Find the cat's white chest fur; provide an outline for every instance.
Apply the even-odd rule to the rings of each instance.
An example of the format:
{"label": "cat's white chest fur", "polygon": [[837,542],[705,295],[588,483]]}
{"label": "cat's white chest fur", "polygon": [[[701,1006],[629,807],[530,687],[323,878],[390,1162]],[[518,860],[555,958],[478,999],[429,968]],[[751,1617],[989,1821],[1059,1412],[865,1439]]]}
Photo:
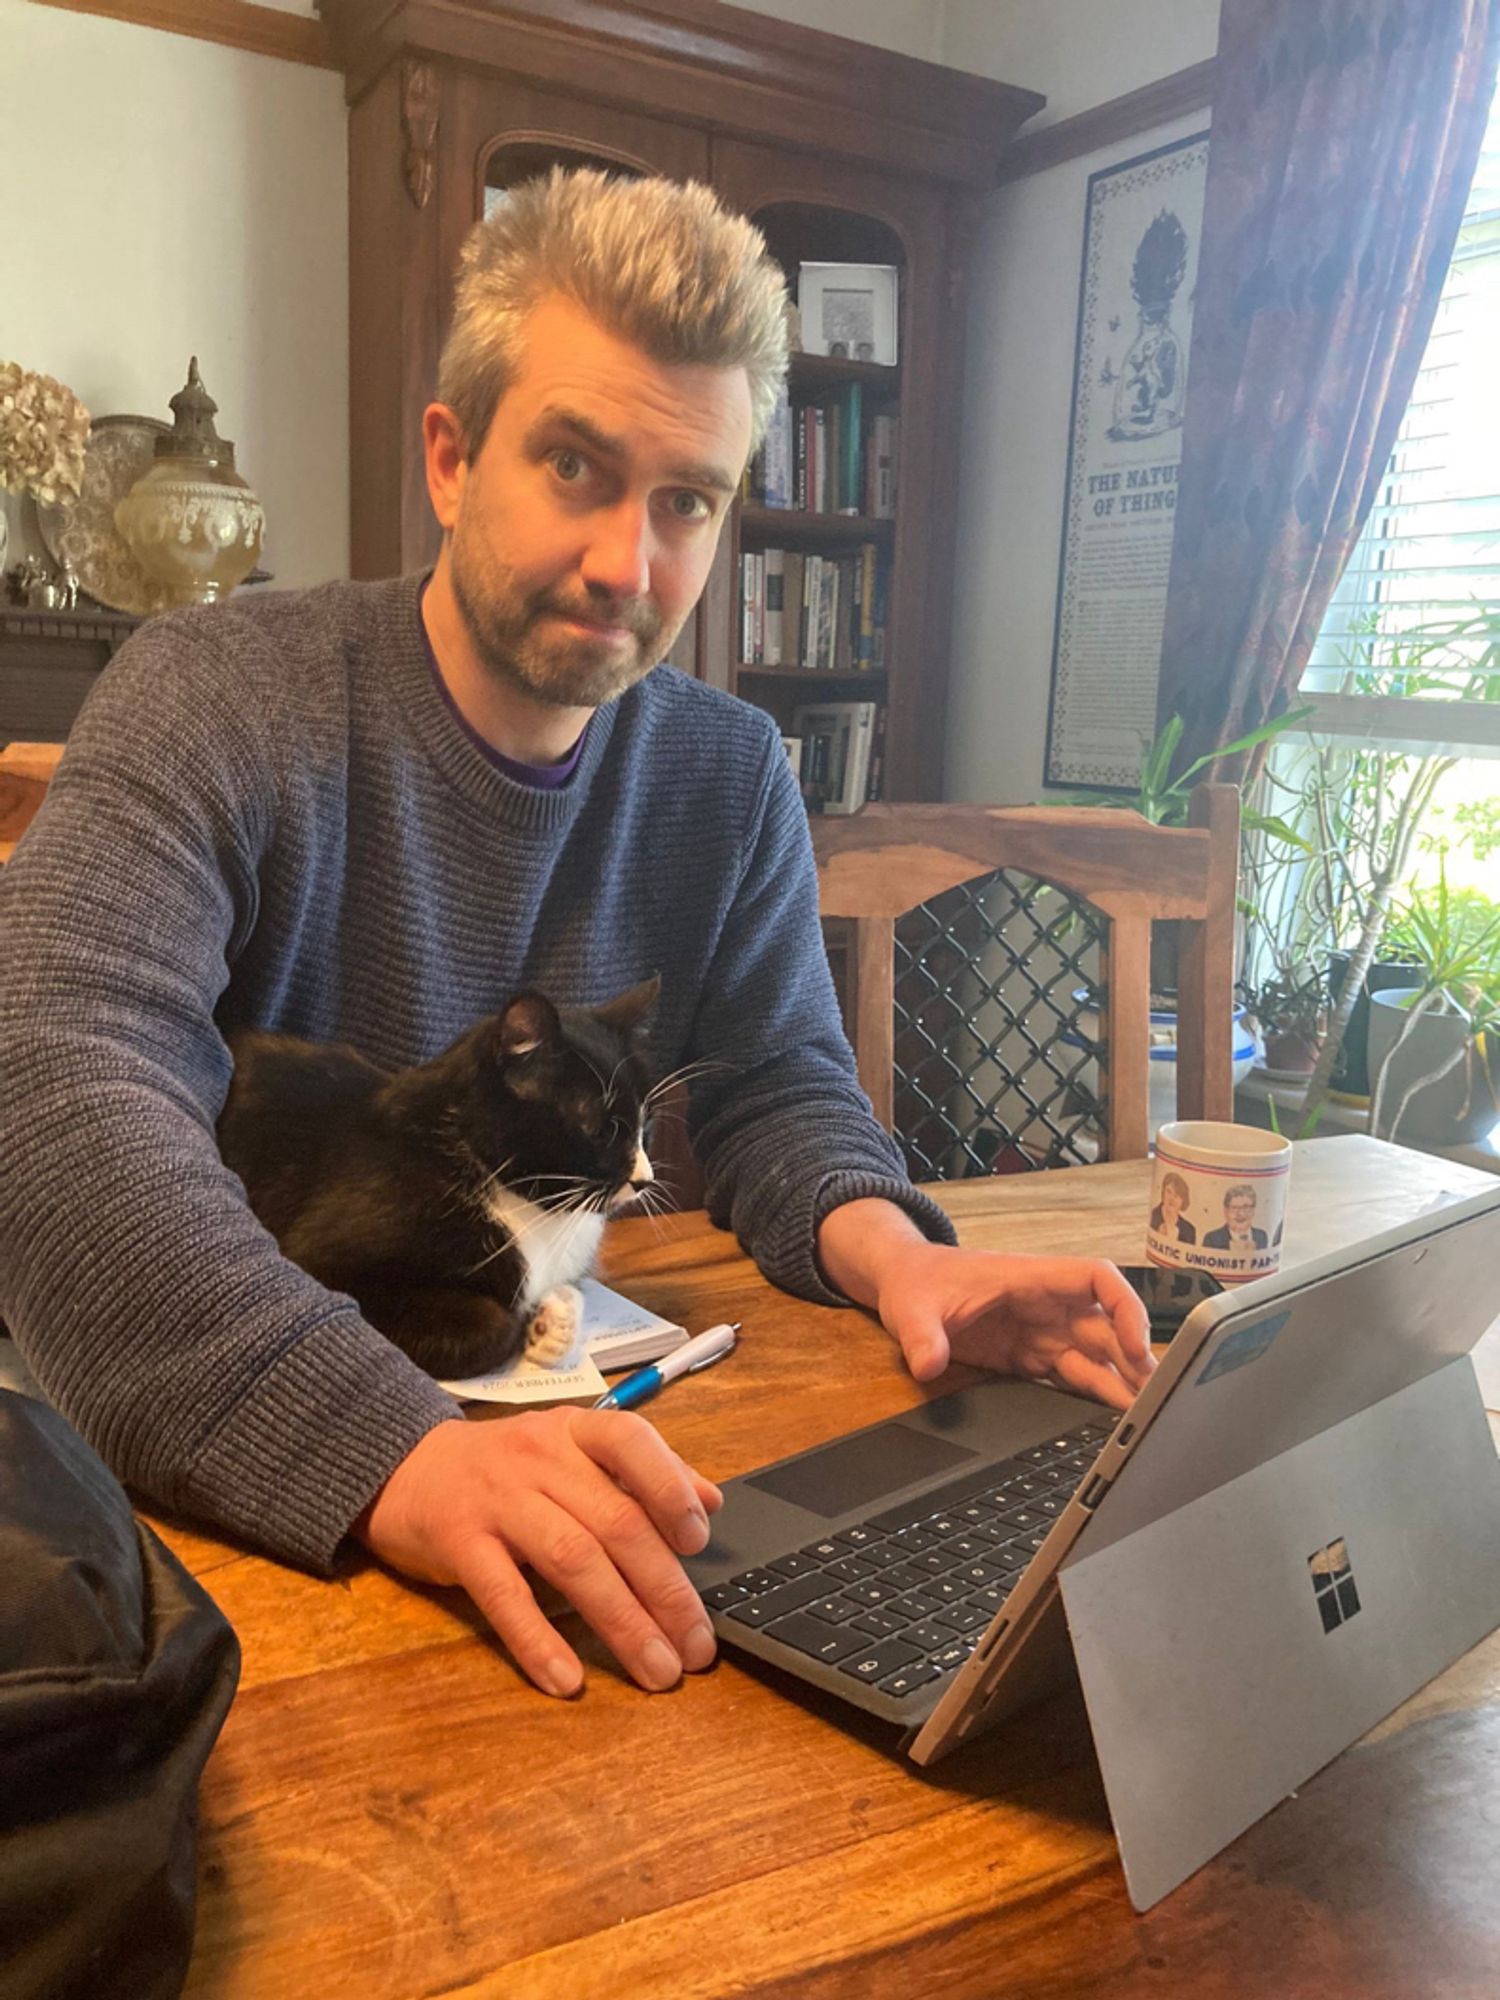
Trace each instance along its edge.
{"label": "cat's white chest fur", "polygon": [[526,1266],[525,1284],[516,1309],[523,1314],[530,1312],[545,1296],[591,1272],[604,1229],[605,1217],[596,1211],[549,1211],[510,1191],[497,1186],[485,1196],[485,1211],[490,1220],[508,1231]]}

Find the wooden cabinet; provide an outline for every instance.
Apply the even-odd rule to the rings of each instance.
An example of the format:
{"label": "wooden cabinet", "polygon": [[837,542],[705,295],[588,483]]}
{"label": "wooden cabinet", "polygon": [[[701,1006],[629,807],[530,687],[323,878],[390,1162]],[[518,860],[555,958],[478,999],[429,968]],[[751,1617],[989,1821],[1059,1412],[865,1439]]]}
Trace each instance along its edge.
{"label": "wooden cabinet", "polygon": [[[897,515],[871,531],[889,568],[887,669],[858,683],[886,706],[885,797],[931,799],[940,793],[952,598],[966,244],[976,195],[994,183],[998,159],[1040,96],[704,0],[401,0],[376,10],[359,0],[319,0],[347,77],[350,115],[352,522],[354,575],[379,576],[430,562],[439,544],[425,489],[419,430],[448,322],[459,245],[483,210],[486,187],[511,185],[557,161],[703,179],[759,223],[792,282],[801,260],[893,264],[900,273],[899,361],[895,372],[863,371],[900,414]],[[676,665],[768,707],[786,726],[798,701],[846,692],[838,676],[744,662],[738,611],[739,556],[744,549],[793,543],[815,551],[862,540],[863,524],[834,517],[793,519],[740,505],[698,609],[673,652]],[[812,394],[861,370],[807,358],[794,364],[793,393]]]}
{"label": "wooden cabinet", "polygon": [[62,742],[67,736],[78,710],[102,668],[139,622],[135,617],[103,609],[47,610],[5,606],[0,607],[0,745],[11,741]]}

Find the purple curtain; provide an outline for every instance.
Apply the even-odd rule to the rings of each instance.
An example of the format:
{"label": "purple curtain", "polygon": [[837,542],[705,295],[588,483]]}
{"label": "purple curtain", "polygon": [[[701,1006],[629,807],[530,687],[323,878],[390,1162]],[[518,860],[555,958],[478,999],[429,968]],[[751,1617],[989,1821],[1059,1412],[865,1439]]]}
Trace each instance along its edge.
{"label": "purple curtain", "polygon": [[[1159,722],[1180,711],[1186,721],[1178,768],[1283,711],[1291,701],[1329,600],[1378,490],[1423,354],[1472,179],[1495,82],[1500,0],[1223,0],[1177,512],[1158,698]],[[1241,777],[1238,763],[1208,775]]]}

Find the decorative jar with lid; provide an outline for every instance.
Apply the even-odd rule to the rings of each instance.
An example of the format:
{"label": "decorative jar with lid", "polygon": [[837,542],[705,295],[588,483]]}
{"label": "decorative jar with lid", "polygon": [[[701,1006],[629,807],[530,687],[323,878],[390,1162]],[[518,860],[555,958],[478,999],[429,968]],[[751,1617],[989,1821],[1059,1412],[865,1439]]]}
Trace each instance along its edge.
{"label": "decorative jar with lid", "polygon": [[175,428],[156,440],[154,463],[115,507],[116,526],[144,570],[165,589],[172,604],[211,603],[228,594],[256,566],[261,550],[265,516],[256,495],[235,468],[233,443],[219,439],[212,420],[217,408],[202,382],[196,357],[192,357],[187,384],[171,400]]}

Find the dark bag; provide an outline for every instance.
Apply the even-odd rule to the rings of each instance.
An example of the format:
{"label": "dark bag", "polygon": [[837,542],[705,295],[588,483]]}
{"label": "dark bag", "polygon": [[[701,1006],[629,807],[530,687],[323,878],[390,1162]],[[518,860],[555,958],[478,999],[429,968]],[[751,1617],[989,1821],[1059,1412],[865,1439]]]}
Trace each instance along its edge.
{"label": "dark bag", "polygon": [[185,1978],[193,1938],[197,1784],[238,1682],[239,1642],[215,1604],[150,1530],[135,1521],[126,1494],[95,1453],[61,1417],[37,1400],[0,1389],[0,1996],[20,2000],[175,2000]]}

